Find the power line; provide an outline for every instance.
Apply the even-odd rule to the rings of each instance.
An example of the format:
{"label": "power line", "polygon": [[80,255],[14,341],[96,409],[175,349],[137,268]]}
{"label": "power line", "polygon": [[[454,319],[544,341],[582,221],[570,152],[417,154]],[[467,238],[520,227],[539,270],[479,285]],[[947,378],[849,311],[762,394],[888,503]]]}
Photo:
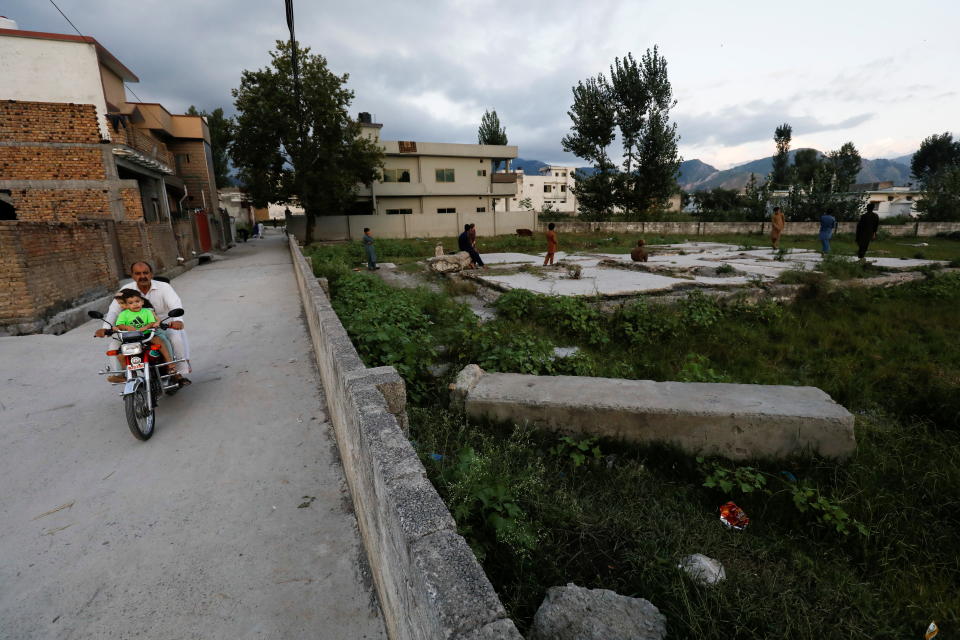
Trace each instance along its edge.
{"label": "power line", "polygon": [[67,21],[80,36],[84,36],[80,31],[74,24],[58,6],[54,0],[50,0],[51,3],[57,10]]}
{"label": "power line", "polygon": [[[49,0],[50,2],[71,26],[82,38],[83,34],[69,18],[59,7],[54,0]],[[126,90],[130,91],[137,100],[138,102],[143,103],[144,102],[129,85],[124,80],[123,84]],[[163,124],[152,112],[148,112],[162,130],[163,128]]]}

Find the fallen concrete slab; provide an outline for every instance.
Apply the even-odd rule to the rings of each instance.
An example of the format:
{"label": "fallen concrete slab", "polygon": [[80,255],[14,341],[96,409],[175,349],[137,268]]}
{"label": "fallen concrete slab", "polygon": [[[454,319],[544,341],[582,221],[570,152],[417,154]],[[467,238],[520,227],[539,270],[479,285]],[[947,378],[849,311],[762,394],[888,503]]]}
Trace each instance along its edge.
{"label": "fallen concrete slab", "polygon": [[854,416],[819,389],[812,387],[734,384],[665,382],[568,376],[539,376],[504,373],[485,373],[473,364],[463,370],[453,388],[454,396],[469,416],[518,423],[526,423],[568,434],[586,434],[640,443],[662,442],[675,445],[692,454],[719,455],[735,460],[787,457],[814,453],[828,458],[845,458],[855,453]]}

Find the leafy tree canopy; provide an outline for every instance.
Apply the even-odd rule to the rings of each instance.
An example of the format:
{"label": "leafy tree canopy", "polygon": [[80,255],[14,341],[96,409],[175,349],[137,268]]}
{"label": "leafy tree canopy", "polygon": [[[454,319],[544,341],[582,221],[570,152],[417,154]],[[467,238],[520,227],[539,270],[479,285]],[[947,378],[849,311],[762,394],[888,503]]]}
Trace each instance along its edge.
{"label": "leafy tree canopy", "polygon": [[378,176],[383,156],[382,149],[369,138],[361,136],[361,126],[348,116],[348,110],[354,94],[345,86],[349,75],[337,75],[330,71],[323,56],[310,53],[309,48],[298,48],[302,85],[300,105],[296,101],[290,56],[290,42],[278,41],[268,66],[259,70],[242,72],[240,86],[233,91],[237,113],[235,138],[231,147],[231,155],[256,205],[264,206],[269,202],[297,202],[305,209],[307,221],[306,241],[311,243],[315,216],[322,214],[342,214],[352,208],[359,184],[370,185]]}
{"label": "leafy tree canopy", "polygon": [[934,179],[937,174],[946,169],[960,165],[960,141],[954,141],[951,133],[947,132],[941,134],[934,134],[923,140],[918,151],[914,155],[911,162],[912,175],[925,186]]}

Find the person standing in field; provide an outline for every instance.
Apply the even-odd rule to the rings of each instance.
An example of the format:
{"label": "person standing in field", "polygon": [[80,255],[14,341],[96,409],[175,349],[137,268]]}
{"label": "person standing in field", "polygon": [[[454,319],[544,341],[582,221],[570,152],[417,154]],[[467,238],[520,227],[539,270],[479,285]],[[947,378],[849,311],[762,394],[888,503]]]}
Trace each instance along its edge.
{"label": "person standing in field", "polygon": [[555,223],[552,222],[548,224],[548,229],[545,235],[547,242],[547,252],[544,261],[543,266],[553,265],[555,254],[558,248],[557,235],[555,231]]}
{"label": "person standing in field", "polygon": [[780,207],[779,206],[774,208],[771,218],[771,238],[772,248],[775,250],[779,250],[779,244],[781,235],[785,227],[785,217]]}
{"label": "person standing in field", "polygon": [[837,226],[837,222],[835,218],[832,214],[832,209],[828,208],[825,214],[820,217],[820,224],[819,237],[822,247],[822,253],[827,255],[830,251],[830,240]]}
{"label": "person standing in field", "polygon": [[367,258],[369,270],[378,270],[376,254],[374,246],[374,240],[370,228],[364,228],[364,235],[362,239]]}
{"label": "person standing in field", "polygon": [[880,222],[878,214],[875,212],[876,202],[870,202],[867,206],[866,212],[860,217],[856,226],[855,236],[858,247],[858,257],[861,261],[865,259],[865,256],[871,241],[876,238]]}

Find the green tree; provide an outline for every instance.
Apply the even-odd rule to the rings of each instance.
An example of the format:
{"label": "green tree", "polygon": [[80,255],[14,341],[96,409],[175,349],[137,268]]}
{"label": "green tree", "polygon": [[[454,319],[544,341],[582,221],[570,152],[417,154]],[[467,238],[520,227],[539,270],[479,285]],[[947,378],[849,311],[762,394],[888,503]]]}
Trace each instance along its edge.
{"label": "green tree", "polygon": [[953,141],[951,133],[947,132],[940,135],[934,134],[923,140],[918,151],[914,155],[911,162],[912,175],[926,188],[929,182],[935,181],[937,174],[946,169],[960,165],[960,141]]}
{"label": "green tree", "polygon": [[917,202],[916,208],[925,220],[944,221],[960,221],[960,163],[940,170],[926,180],[924,197]]}
{"label": "green tree", "polygon": [[789,151],[792,135],[792,128],[788,123],[784,123],[775,129],[774,139],[777,151],[773,158],[773,167],[770,179],[769,181],[774,189],[784,189],[789,187],[791,183],[789,161]]}
{"label": "green tree", "polygon": [[770,187],[769,182],[759,183],[755,174],[751,173],[750,178],[745,187],[745,191],[742,200],[743,206],[748,220],[753,221],[762,221],[766,219]]}
{"label": "green tree", "polygon": [[[508,140],[505,128],[501,126],[496,110],[491,111],[486,111],[482,117],[478,132],[478,143],[482,145],[508,145]],[[502,159],[492,159],[493,171],[497,170]]]}
{"label": "green tree", "polygon": [[827,162],[831,165],[834,176],[834,192],[847,192],[855,182],[862,167],[862,159],[853,142],[847,142],[838,149],[827,154]]}
{"label": "green tree", "polygon": [[228,150],[233,138],[233,129],[234,123],[232,119],[225,117],[223,109],[218,107],[211,112],[200,111],[192,104],[187,111],[187,115],[197,115],[205,118],[210,134],[210,142],[216,187],[220,189],[231,185]]}
{"label": "green tree", "polygon": [[243,70],[239,88],[233,90],[237,113],[235,137],[230,152],[255,205],[264,206],[269,202],[298,202],[306,211],[306,242],[311,243],[316,215],[345,213],[355,201],[359,184],[370,185],[377,177],[382,166],[383,150],[370,139],[362,136],[359,124],[350,118],[347,111],[354,94],[345,87],[349,75],[339,76],[328,70],[326,58],[299,47],[302,93],[301,105],[295,98],[290,58],[291,43],[278,41],[269,66],[255,71]]}
{"label": "green tree", "polygon": [[646,51],[641,60],[643,82],[649,95],[649,101],[637,142],[636,170],[634,176],[632,204],[644,211],[663,206],[672,195],[678,191],[676,177],[681,161],[678,151],[677,125],[669,122],[669,111],[676,105],[667,73],[667,62],[655,47]]}
{"label": "green tree", "polygon": [[820,164],[820,155],[818,151],[814,149],[798,149],[794,155],[792,177],[795,184],[805,189],[809,189]]}
{"label": "green tree", "polygon": [[588,178],[578,177],[574,190],[581,210],[588,214],[603,214],[609,211],[614,203],[610,173],[613,167],[607,150],[615,137],[616,111],[609,97],[610,88],[603,74],[582,81],[572,88],[574,101],[568,114],[572,121],[571,132],[561,140],[563,150],[569,152],[592,163],[598,172]]}

